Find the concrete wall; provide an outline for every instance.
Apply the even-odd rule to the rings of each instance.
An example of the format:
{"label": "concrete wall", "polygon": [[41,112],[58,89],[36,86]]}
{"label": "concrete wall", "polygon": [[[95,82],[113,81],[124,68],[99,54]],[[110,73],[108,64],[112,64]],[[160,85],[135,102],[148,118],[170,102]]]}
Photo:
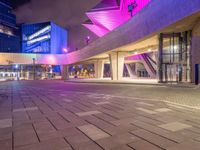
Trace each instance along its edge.
{"label": "concrete wall", "polygon": [[92,32],[88,30],[88,29],[81,25],[77,25],[77,26],[70,27],[69,30],[69,36],[68,43],[69,41],[68,48],[70,52],[75,51],[76,51],[77,48],[79,50],[86,46],[86,43],[85,38],[88,36],[90,36],[90,42],[91,42],[95,41],[98,37]]}

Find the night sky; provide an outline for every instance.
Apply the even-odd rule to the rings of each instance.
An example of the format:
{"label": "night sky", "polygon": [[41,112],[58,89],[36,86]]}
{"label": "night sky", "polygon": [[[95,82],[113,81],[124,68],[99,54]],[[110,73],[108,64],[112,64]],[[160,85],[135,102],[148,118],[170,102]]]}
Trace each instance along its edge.
{"label": "night sky", "polygon": [[20,6],[26,3],[30,2],[30,0],[12,0],[13,6],[15,8]]}
{"label": "night sky", "polygon": [[60,25],[64,27],[69,27],[81,24],[83,22],[87,19],[85,13],[85,12],[89,10],[97,4],[101,0],[12,0],[15,7],[15,12],[17,16],[17,22],[20,23],[28,22],[29,23],[33,22],[48,21],[53,21]]}

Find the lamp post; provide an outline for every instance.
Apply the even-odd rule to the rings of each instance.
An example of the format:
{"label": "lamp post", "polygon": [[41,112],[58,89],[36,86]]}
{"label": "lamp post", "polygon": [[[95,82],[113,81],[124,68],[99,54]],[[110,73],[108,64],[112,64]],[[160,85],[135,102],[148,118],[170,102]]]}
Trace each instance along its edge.
{"label": "lamp post", "polygon": [[86,44],[88,45],[90,40],[90,36],[87,36],[86,39]]}
{"label": "lamp post", "polygon": [[67,48],[63,48],[63,52],[66,53],[68,53],[68,49]]}
{"label": "lamp post", "polygon": [[16,63],[15,68],[17,71],[17,79],[18,81],[20,77],[19,76],[19,65],[17,64]]}
{"label": "lamp post", "polygon": [[33,58],[33,80],[35,80],[35,58]]}
{"label": "lamp post", "polygon": [[135,0],[129,4],[128,7],[128,11],[131,15],[132,18],[133,16],[133,11],[138,5],[136,1],[137,0]]}

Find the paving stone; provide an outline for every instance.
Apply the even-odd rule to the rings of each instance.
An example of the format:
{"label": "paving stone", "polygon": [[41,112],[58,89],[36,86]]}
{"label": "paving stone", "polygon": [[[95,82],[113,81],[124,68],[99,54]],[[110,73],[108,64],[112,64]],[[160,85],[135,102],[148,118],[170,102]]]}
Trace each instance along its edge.
{"label": "paving stone", "polygon": [[38,110],[38,107],[27,107],[27,108],[13,109],[13,112],[19,112],[32,111]]}
{"label": "paving stone", "polygon": [[71,136],[66,136],[65,138],[69,143],[72,147],[79,147],[83,144],[88,143],[93,143],[93,141],[87,137],[84,133],[80,132],[81,133]]}
{"label": "paving stone", "polygon": [[[85,85],[77,86],[71,83],[67,84],[59,81],[21,81],[20,84],[17,82],[6,82],[8,88],[0,85],[0,92],[6,93],[9,97],[5,100],[0,99],[0,120],[13,117],[13,126],[6,128],[0,128],[0,149],[6,150],[11,147],[12,131],[14,134],[14,150],[71,150],[70,144],[74,150],[128,150],[132,149],[139,150],[156,150],[165,149],[169,150],[190,149],[192,150],[199,146],[200,140],[200,126],[199,111],[195,111],[191,109],[183,109],[173,103],[177,107],[169,107],[167,103],[161,102],[166,100],[184,104],[196,106],[199,102],[198,98],[200,95],[199,89],[194,90],[190,89],[171,89],[164,87],[159,93],[160,87],[131,86],[127,86],[125,91],[124,86],[114,85],[107,86],[103,85]],[[177,126],[182,129],[173,132],[159,126],[164,125],[176,122],[191,126],[186,128],[181,125]],[[97,128],[102,133],[110,135],[95,141],[86,134],[88,129],[92,137]],[[84,132],[78,128],[92,123],[95,128],[87,127]],[[161,101],[151,101],[155,98]],[[32,110],[33,106],[38,108]],[[135,98],[141,96],[145,98]],[[96,133],[94,137],[99,136]],[[70,86],[74,86],[73,90]],[[90,93],[94,93],[91,97]],[[65,90],[70,88],[70,91]],[[64,94],[62,97],[60,94]]]}
{"label": "paving stone", "polygon": [[0,120],[0,128],[5,128],[12,127],[12,119],[2,119],[4,120]]}
{"label": "paving stone", "polygon": [[119,126],[113,127],[109,126],[111,127],[106,127],[105,126],[104,131],[113,136],[113,135],[117,135],[127,133],[131,131],[138,130],[138,127],[136,127],[130,124],[124,124]]}
{"label": "paving stone", "polygon": [[37,143],[39,142],[37,137],[36,134],[32,128],[31,130],[29,129],[27,130],[23,130],[15,131],[14,134],[14,146],[16,147],[21,146],[28,145],[32,144]]}
{"label": "paving stone", "polygon": [[110,102],[109,101],[106,101],[102,102],[96,102],[93,104],[97,105],[101,105],[110,104]]}
{"label": "paving stone", "polygon": [[185,130],[180,130],[175,132],[171,132],[177,135],[178,133],[178,135],[183,137],[184,139],[185,140],[189,139],[187,140],[193,139],[197,139],[195,138],[199,137],[200,134],[196,132],[190,131],[191,128],[189,128]]}
{"label": "paving stone", "polygon": [[194,141],[188,141],[184,142],[178,145],[172,146],[167,148],[166,150],[199,150],[200,148],[200,142]]}
{"label": "paving stone", "polygon": [[156,112],[154,111],[143,108],[137,107],[136,109],[146,113],[149,114],[156,114]]}
{"label": "paving stone", "polygon": [[60,119],[58,118],[50,118],[51,123],[52,123],[55,128],[55,129],[60,130],[58,129],[63,129],[68,128],[72,126],[70,123],[65,120],[61,118]]}
{"label": "paving stone", "polygon": [[103,150],[100,146],[95,143],[91,141],[87,142],[85,142],[74,145],[73,146],[74,149],[77,150]]}
{"label": "paving stone", "polygon": [[46,121],[45,122],[41,122],[35,123],[34,124],[35,129],[39,135],[39,133],[44,133],[48,132],[55,131],[55,129],[50,122]]}
{"label": "paving stone", "polygon": [[194,139],[197,141],[200,142],[200,136]]}
{"label": "paving stone", "polygon": [[158,135],[142,129],[139,130],[131,131],[132,134],[151,143],[155,145],[158,145],[156,146],[164,149],[177,143],[171,140]]}
{"label": "paving stone", "polygon": [[86,116],[82,118],[84,119],[91,124],[92,124],[103,130],[104,128],[115,127],[115,125],[109,122],[98,118],[94,115],[90,115],[92,116]]}
{"label": "paving stone", "polygon": [[193,127],[190,125],[179,122],[171,122],[173,123],[169,123],[160,125],[158,126],[160,127],[167,130],[175,132],[176,131],[182,130]]}
{"label": "paving stone", "polygon": [[152,106],[151,107],[155,105],[153,104],[152,104],[145,102],[136,102],[136,104],[148,106]]}
{"label": "paving stone", "polygon": [[109,149],[112,150],[133,150],[133,149],[126,145],[119,145],[121,146],[116,146],[116,147]]}
{"label": "paving stone", "polygon": [[132,135],[129,133],[122,133],[120,134],[114,135],[109,137],[98,140],[97,139],[97,143],[103,147],[105,149],[110,149],[108,150],[113,149],[113,150],[115,149],[119,149],[120,147],[126,149],[128,149],[127,145],[126,147],[127,144],[132,142],[135,141],[139,140],[138,138],[133,135]]}
{"label": "paving stone", "polygon": [[0,149],[3,150],[12,150],[12,139],[9,139],[5,140],[0,140]]}
{"label": "paving stone", "polygon": [[3,140],[12,139],[12,128],[1,128],[0,131],[0,141]]}
{"label": "paving stone", "polygon": [[163,149],[146,141],[142,140],[139,141],[137,141],[129,144],[127,144],[135,150],[163,150]]}
{"label": "paving stone", "polygon": [[18,131],[29,130],[33,130],[32,121],[28,120],[30,121],[20,121],[20,124],[18,121],[16,125],[14,122],[13,131]]}
{"label": "paving stone", "polygon": [[153,118],[148,117],[144,116],[137,115],[139,116],[133,118],[135,118],[136,119],[144,122],[152,125],[156,125],[156,126],[161,124],[164,123],[160,121]]}
{"label": "paving stone", "polygon": [[67,99],[63,99],[64,102],[71,103],[72,101],[73,100]]}
{"label": "paving stone", "polygon": [[156,109],[153,111],[160,112],[169,112],[173,110],[166,108],[158,108],[160,109]]}
{"label": "paving stone", "polygon": [[[10,110],[3,110],[0,108],[0,120],[7,119],[8,118],[12,118],[12,112],[10,111],[11,108],[8,109]],[[3,111],[3,112],[2,113],[2,111]]]}
{"label": "paving stone", "polygon": [[98,113],[100,114],[95,114],[94,116],[101,119],[109,122],[117,120],[116,118],[104,113]]}
{"label": "paving stone", "polygon": [[68,143],[65,143],[67,142],[63,139],[59,138],[58,139],[54,139],[46,141],[44,141],[40,143],[33,144],[19,147],[15,148],[15,150],[72,150],[72,149]]}
{"label": "paving stone", "polygon": [[60,130],[46,132],[38,133],[38,135],[41,141],[44,141],[57,138],[71,137],[80,135],[81,133],[79,130],[74,127],[70,127],[72,128],[68,128]]}
{"label": "paving stone", "polygon": [[84,112],[76,113],[76,115],[81,116],[79,117],[85,116],[97,114],[102,113],[98,111],[87,111],[89,112]]}
{"label": "paving stone", "polygon": [[104,132],[95,126],[91,124],[87,124],[89,125],[86,125],[78,127],[80,130],[93,140],[96,141],[94,140],[98,140],[104,138],[111,136],[110,135]]}
{"label": "paving stone", "polygon": [[154,133],[161,136],[176,142],[179,143],[181,143],[183,140],[184,142],[184,140],[183,136],[178,135],[167,130],[161,128],[157,126],[152,125],[147,123],[136,120],[135,120],[130,124],[134,124],[133,125],[138,127],[138,128],[142,127],[141,128],[152,133]]}

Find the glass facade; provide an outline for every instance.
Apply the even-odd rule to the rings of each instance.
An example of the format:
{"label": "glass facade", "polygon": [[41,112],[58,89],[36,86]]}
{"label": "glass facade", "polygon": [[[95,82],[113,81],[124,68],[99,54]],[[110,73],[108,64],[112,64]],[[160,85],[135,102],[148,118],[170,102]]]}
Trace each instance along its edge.
{"label": "glass facade", "polygon": [[43,22],[45,23],[27,24],[23,24],[21,28],[22,30],[22,49],[23,53],[34,53],[49,54],[47,53],[56,54],[62,54],[64,49],[67,49],[68,45],[67,44],[68,35],[68,31],[52,22]]}
{"label": "glass facade", "polygon": [[0,0],[0,52],[5,52],[5,53],[9,52],[13,53],[17,53],[21,52],[20,39],[20,37],[18,33],[18,29],[16,25],[16,17],[12,12],[11,1],[9,0]]}
{"label": "glass facade", "polygon": [[30,80],[35,79],[39,80],[48,79],[60,79],[61,77],[60,70],[60,66],[50,65],[40,65],[36,64],[28,65],[22,64],[24,65],[18,64],[10,64],[8,65],[0,65],[0,81],[11,80]]}
{"label": "glass facade", "polygon": [[191,53],[190,55],[191,49],[190,51],[191,45],[191,32],[189,31],[185,31],[187,32],[180,33],[160,34],[159,43],[159,81],[162,82],[190,82],[191,80],[191,72],[190,61]]}

